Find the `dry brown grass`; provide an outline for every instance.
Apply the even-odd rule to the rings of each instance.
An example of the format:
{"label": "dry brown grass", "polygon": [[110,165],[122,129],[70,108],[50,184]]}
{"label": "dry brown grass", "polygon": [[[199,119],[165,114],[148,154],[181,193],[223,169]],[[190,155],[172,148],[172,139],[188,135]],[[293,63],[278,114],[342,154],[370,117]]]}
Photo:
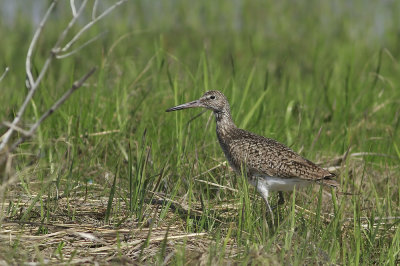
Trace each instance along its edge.
{"label": "dry brown grass", "polygon": [[[214,212],[207,217],[219,224],[221,235],[219,241],[211,231],[191,229],[189,233],[187,228],[189,220],[204,215],[202,203],[194,203],[189,206],[184,196],[174,200],[169,199],[169,195],[148,192],[149,196],[153,195],[152,199],[148,199],[144,207],[144,218],[139,221],[129,213],[127,206],[123,200],[114,199],[110,221],[106,224],[105,219],[108,197],[104,196],[102,187],[98,184],[89,184],[87,190],[79,184],[70,191],[69,197],[62,194],[49,196],[45,193],[32,205],[37,195],[27,195],[21,183],[17,182],[8,187],[2,210],[5,215],[0,227],[0,258],[3,262],[18,264],[30,262],[46,264],[90,264],[94,263],[107,264],[171,264],[178,258],[183,258],[187,265],[196,264],[201,265],[210,264],[235,264],[239,262],[238,258],[245,253],[247,261],[257,264],[279,264],[282,260],[278,255],[284,247],[284,232],[278,232],[272,245],[265,247],[261,245],[245,247],[238,245],[235,235],[229,235],[228,230],[240,231],[237,223],[233,222],[241,208],[240,203],[236,200],[212,202]],[[371,191],[368,179],[376,177],[376,186],[384,185],[381,176],[390,176],[393,169],[388,169],[386,174],[375,171],[360,160],[352,159],[347,167],[349,182],[347,189],[355,192]],[[318,203],[319,186],[314,186],[312,193],[301,190],[297,192],[295,210],[296,216],[310,221],[316,218],[316,211],[303,206],[316,207]],[[372,225],[368,217],[360,217],[361,224],[366,232],[379,226],[379,232],[377,236],[383,239],[391,237],[396,232],[398,217],[389,216],[382,218],[376,217]],[[344,202],[342,213],[342,224],[341,229],[344,242],[350,241],[354,224],[351,196],[338,193],[338,200]],[[319,220],[326,226],[330,225],[334,219],[332,201],[330,191],[322,190],[322,208]],[[360,195],[363,212],[367,214],[369,208],[374,208],[373,200],[367,200],[373,196],[371,192]],[[318,261],[327,263],[329,260],[326,253],[317,246],[310,245],[310,249],[319,254]],[[280,218],[284,223],[292,201],[287,193],[286,206],[280,210]],[[30,180],[31,191],[38,191],[43,183]],[[236,193],[240,193],[237,189],[220,185],[218,189],[224,189]],[[166,203],[171,204],[166,215],[161,215]],[[252,192],[250,200],[260,202],[258,196]],[[295,230],[292,241],[302,241]],[[358,177],[367,171],[368,173],[362,183]],[[32,173],[36,171],[34,166],[25,170]],[[225,251],[221,257],[222,241],[225,245]],[[310,258],[310,263],[315,262],[315,258]]]}

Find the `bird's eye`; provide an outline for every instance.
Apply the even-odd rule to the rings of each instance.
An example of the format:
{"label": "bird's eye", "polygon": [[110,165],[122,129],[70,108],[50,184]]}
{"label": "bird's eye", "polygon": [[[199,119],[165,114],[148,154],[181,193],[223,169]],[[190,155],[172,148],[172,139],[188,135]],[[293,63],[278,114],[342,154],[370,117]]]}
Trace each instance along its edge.
{"label": "bird's eye", "polygon": [[210,99],[215,99],[215,97],[216,96],[212,95],[211,94]]}

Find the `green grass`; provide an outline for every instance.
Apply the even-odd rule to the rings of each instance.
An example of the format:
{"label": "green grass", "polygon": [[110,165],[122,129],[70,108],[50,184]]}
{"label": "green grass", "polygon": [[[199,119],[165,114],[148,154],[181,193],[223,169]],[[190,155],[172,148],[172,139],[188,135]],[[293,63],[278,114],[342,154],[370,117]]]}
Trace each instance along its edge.
{"label": "green grass", "polygon": [[[68,59],[56,60],[26,112],[20,126],[27,126],[50,107],[74,81],[94,66],[98,67],[96,74],[41,126],[34,138],[21,145],[13,159],[12,172],[19,180],[9,187],[2,199],[5,218],[0,224],[1,236],[15,221],[20,224],[11,228],[16,236],[10,243],[9,238],[0,238],[0,259],[18,263],[50,259],[54,262],[73,262],[78,258],[93,258],[76,246],[68,234],[46,246],[25,240],[31,227],[38,236],[58,231],[51,224],[63,223],[104,228],[121,231],[114,239],[106,238],[94,229],[88,230],[107,244],[95,241],[94,245],[111,247],[120,261],[129,259],[144,263],[162,263],[170,255],[168,263],[182,264],[194,262],[219,263],[233,262],[259,264],[398,264],[400,247],[399,171],[400,69],[399,4],[395,1],[385,4],[360,1],[341,1],[333,3],[316,1],[238,1],[162,2],[152,5],[145,0],[124,5],[89,32],[86,40],[106,30],[106,36]],[[286,197],[285,207],[277,211],[274,226],[268,217],[263,201],[242,176],[235,175],[222,164],[225,160],[216,138],[213,118],[209,111],[192,120],[201,110],[165,113],[166,108],[195,99],[211,88],[221,90],[230,100],[233,118],[238,125],[252,132],[276,139],[313,161],[329,166],[350,148],[349,156],[340,165],[339,178],[343,191],[353,195],[336,195],[317,187],[300,190]],[[0,21],[0,36],[8,36],[0,42],[0,67],[9,66],[11,70],[0,84],[0,120],[11,121],[25,96],[25,56],[33,30],[21,15],[12,26]],[[40,69],[49,49],[70,16],[59,9],[60,17],[47,24],[34,58],[34,66]],[[202,236],[182,238],[172,242],[167,238],[191,233],[206,233]],[[103,135],[92,135],[99,132],[109,132]]]}

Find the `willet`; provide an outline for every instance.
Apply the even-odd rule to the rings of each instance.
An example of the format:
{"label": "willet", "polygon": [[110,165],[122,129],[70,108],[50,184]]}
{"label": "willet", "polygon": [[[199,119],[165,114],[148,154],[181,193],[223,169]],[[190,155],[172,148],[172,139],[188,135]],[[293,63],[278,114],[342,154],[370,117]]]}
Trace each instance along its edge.
{"label": "willet", "polygon": [[236,173],[241,174],[242,172],[246,174],[251,184],[255,186],[257,190],[262,196],[269,210],[272,215],[272,209],[268,201],[268,196],[270,191],[278,191],[280,197],[279,204],[284,203],[282,191],[290,191],[297,187],[305,186],[313,183],[317,183],[334,187],[340,186],[334,179],[335,175],[299,155],[289,148],[275,140],[257,135],[239,128],[233,122],[228,101],[224,94],[219,91],[208,91],[202,97],[197,100],[176,106],[168,109],[167,112],[190,108],[200,107],[212,110],[214,114],[216,122],[216,131],[218,140],[227,160]]}

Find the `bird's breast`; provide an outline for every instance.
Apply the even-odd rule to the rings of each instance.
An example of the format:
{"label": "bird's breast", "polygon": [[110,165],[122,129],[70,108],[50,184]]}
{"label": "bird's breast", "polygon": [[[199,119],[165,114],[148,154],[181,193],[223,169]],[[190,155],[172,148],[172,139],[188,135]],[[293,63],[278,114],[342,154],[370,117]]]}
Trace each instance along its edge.
{"label": "bird's breast", "polygon": [[225,156],[228,162],[235,172],[240,173],[240,166],[237,161],[237,158],[234,157],[231,151],[230,143],[231,144],[229,136],[226,135],[222,133],[224,133],[217,129],[217,135],[218,141],[222,150],[223,150]]}

